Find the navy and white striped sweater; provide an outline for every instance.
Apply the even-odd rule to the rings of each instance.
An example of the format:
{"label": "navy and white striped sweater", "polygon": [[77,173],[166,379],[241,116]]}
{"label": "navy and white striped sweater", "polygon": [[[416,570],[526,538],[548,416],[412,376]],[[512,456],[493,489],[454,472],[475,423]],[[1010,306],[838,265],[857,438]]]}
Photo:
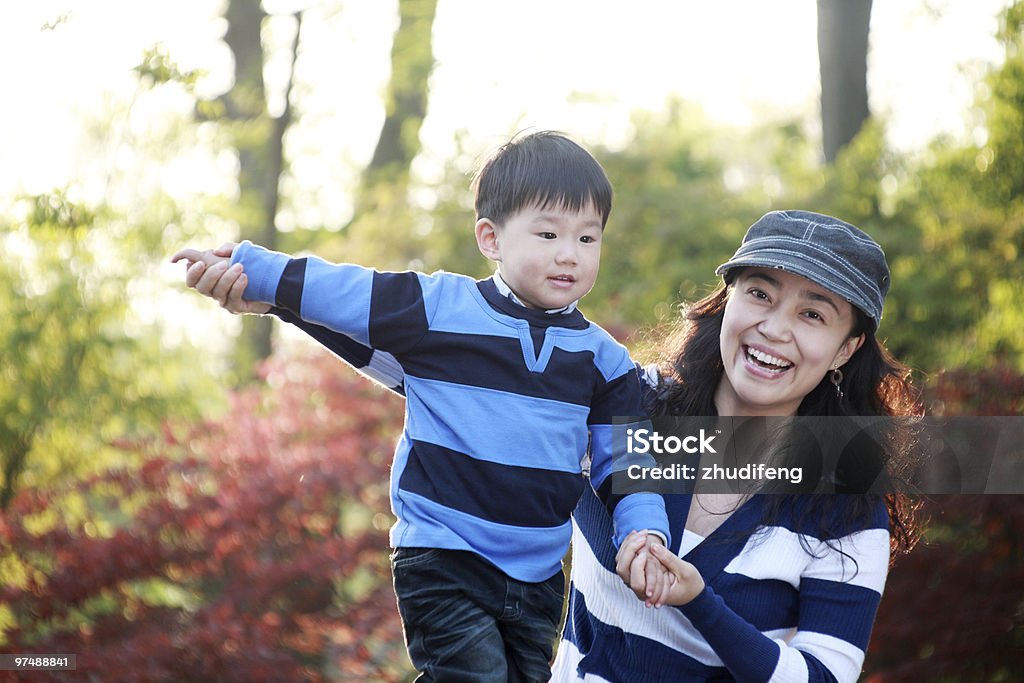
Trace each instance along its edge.
{"label": "navy and white striped sweater", "polygon": [[[573,515],[573,560],[569,611],[553,672],[553,681],[627,682],[690,681],[857,681],[887,573],[889,554],[888,515],[880,503],[872,520],[842,539],[819,539],[817,530],[800,521],[799,504],[785,512],[775,525],[752,531],[763,515],[764,496],[750,499],[704,541],[684,529],[691,499],[688,495],[665,496],[675,551],[699,568],[708,588],[685,608],[645,609],[614,572],[615,547],[609,542],[611,519],[592,491],[586,490]],[[274,311],[286,321],[293,322],[363,374],[403,395],[403,371],[388,354],[298,319],[283,311]],[[651,393],[657,382],[657,373],[646,372],[644,389]]]}
{"label": "navy and white striped sweater", "polygon": [[680,608],[645,609],[614,572],[615,550],[604,538],[609,517],[595,506],[595,498],[585,493],[574,513],[573,554],[569,612],[554,668],[552,681],[624,682],[696,681],[853,682],[859,675],[887,573],[889,554],[888,515],[882,503],[870,523],[840,539],[819,539],[807,521],[801,521],[799,501],[772,526],[758,528],[768,496],[753,496],[703,541],[683,529],[690,503],[690,495],[665,496],[674,537],[682,541],[672,548],[698,569],[707,587],[694,601]]}
{"label": "navy and white striped sweater", "polygon": [[[519,306],[498,294],[492,281],[480,281],[456,274],[385,273],[350,264],[331,264],[316,258],[296,259],[244,242],[237,247],[231,260],[242,264],[250,280],[244,297],[275,304],[303,320],[348,336],[357,343],[388,352],[390,362],[403,371],[406,411],[404,430],[395,452],[390,499],[397,521],[391,531],[392,546],[458,549],[477,553],[514,578],[531,582],[546,580],[559,570],[571,536],[570,516],[586,484],[580,465],[590,446],[592,485],[608,491],[616,445],[612,417],[639,415],[641,387],[627,350],[577,312],[551,316]],[[603,495],[604,504],[612,510],[620,538],[633,529],[652,529],[669,537],[662,497],[647,492],[623,496]]]}

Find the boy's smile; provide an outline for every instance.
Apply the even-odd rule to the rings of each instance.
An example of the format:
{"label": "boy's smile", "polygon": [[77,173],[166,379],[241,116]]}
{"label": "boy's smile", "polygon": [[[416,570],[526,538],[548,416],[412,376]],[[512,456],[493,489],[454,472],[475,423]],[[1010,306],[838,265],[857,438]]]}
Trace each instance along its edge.
{"label": "boy's smile", "polygon": [[556,207],[526,207],[498,226],[489,219],[481,217],[476,226],[478,245],[484,255],[498,263],[498,270],[502,278],[526,307],[544,310],[562,308],[581,298],[593,288],[599,270],[602,230],[601,216],[589,202],[579,213]]}

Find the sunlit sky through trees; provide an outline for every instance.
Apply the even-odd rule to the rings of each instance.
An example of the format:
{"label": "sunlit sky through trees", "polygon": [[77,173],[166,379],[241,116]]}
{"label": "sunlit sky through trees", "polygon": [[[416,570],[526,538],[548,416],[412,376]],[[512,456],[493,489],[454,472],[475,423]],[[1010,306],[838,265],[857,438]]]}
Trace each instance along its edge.
{"label": "sunlit sky through trees", "polygon": [[[662,111],[672,97],[698,106],[712,123],[741,128],[766,122],[800,120],[812,135],[820,129],[816,9],[814,0],[679,2],[672,0],[518,0],[514,2],[438,0],[433,42],[436,64],[430,83],[428,114],[421,131],[422,151],[413,167],[414,176],[429,183],[455,154],[458,134],[467,153],[477,159],[517,130],[549,128],[564,131],[589,146],[626,144],[633,132],[631,117],[637,110]],[[146,51],[158,46],[183,71],[200,71],[194,95],[211,100],[231,87],[232,55],[223,40],[225,0],[39,0],[29,3],[6,3],[0,11],[0,92],[0,210],[16,197],[67,188],[70,200],[128,210],[152,196],[167,195],[198,211],[200,197],[235,197],[237,162],[212,124],[182,136],[194,106],[193,97],[175,85],[144,92],[134,71]],[[398,22],[397,0],[264,0],[271,20],[264,26],[265,76],[271,113],[281,111],[296,9],[305,9],[293,93],[296,118],[285,141],[289,167],[277,226],[284,231],[304,226],[338,229],[351,218],[353,193],[361,170],[371,157],[384,116],[382,97],[389,76],[391,41]],[[994,37],[1004,0],[875,0],[872,12],[868,79],[871,110],[884,118],[893,147],[914,151],[941,133],[984,144],[984,124],[969,110],[987,66],[1001,62],[1002,52]],[[181,285],[181,270],[163,261],[156,279],[131,297],[138,319],[214,314],[207,322],[173,326],[167,344],[182,334],[207,345],[214,329],[237,330],[238,320],[202,307]],[[235,229],[224,221],[212,240],[235,239]]]}
{"label": "sunlit sky through trees", "polygon": [[[440,0],[434,30],[436,68],[432,79],[420,172],[428,174],[453,152],[453,131],[467,130],[471,146],[486,149],[509,133],[524,127],[558,128],[593,144],[628,140],[631,111],[660,109],[672,94],[699,104],[712,120],[743,126],[768,117],[799,117],[816,122],[819,85],[813,0],[692,2],[641,0],[628,3],[587,0],[519,0],[515,3]],[[94,0],[41,0],[30,3],[8,3],[0,12],[0,90],[6,105],[0,109],[0,196],[44,192],[77,180],[86,194],[97,160],[88,133],[125,110],[137,88],[132,70],[146,49],[160,43],[183,70],[202,69],[197,93],[211,98],[231,86],[231,56],[221,39],[225,26],[218,0]],[[282,15],[306,7],[297,76],[302,124],[288,141],[297,183],[348,185],[369,158],[384,115],[380,97],[388,76],[391,36],[397,24],[396,2],[385,0],[325,0],[321,2],[264,2],[269,13]],[[869,85],[872,111],[887,118],[891,142],[900,149],[917,148],[937,134],[981,135],[967,113],[983,66],[1001,59],[993,36],[1004,0],[875,0],[872,17]],[[179,161],[175,172],[165,176],[175,194],[218,187],[220,169],[199,158],[196,164]],[[187,97],[171,97],[146,103],[134,116],[156,120],[165,112],[188,112]],[[348,202],[343,197],[303,219],[338,225],[345,220]],[[294,24],[285,18],[270,23],[267,38],[283,54]],[[280,88],[287,55],[272,55],[266,71],[269,86]]]}

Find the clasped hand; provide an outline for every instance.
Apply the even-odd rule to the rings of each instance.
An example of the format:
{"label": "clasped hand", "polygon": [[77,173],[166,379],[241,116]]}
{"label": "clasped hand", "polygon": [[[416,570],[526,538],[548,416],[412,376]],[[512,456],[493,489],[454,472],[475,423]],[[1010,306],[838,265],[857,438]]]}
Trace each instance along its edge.
{"label": "clasped hand", "polygon": [[694,565],[683,560],[664,546],[659,536],[642,531],[632,531],[620,546],[616,559],[616,573],[647,607],[659,607],[665,604],[682,605],[689,603],[704,589],[704,581]]}
{"label": "clasped hand", "polygon": [[216,249],[203,251],[192,249],[182,249],[171,258],[172,263],[183,260],[187,261],[186,286],[193,287],[200,293],[218,301],[222,307],[233,313],[247,313],[264,314],[270,311],[270,304],[246,300],[242,298],[248,282],[240,264],[230,265],[230,258],[236,245],[235,243],[226,243]]}

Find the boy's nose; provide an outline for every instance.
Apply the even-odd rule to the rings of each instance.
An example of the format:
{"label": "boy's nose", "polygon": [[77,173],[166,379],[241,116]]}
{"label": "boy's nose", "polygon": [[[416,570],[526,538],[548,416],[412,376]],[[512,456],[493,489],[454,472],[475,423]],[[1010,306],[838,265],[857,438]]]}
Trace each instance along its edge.
{"label": "boy's nose", "polygon": [[556,256],[556,263],[573,264],[577,263],[577,251],[574,245],[567,244],[559,246]]}

